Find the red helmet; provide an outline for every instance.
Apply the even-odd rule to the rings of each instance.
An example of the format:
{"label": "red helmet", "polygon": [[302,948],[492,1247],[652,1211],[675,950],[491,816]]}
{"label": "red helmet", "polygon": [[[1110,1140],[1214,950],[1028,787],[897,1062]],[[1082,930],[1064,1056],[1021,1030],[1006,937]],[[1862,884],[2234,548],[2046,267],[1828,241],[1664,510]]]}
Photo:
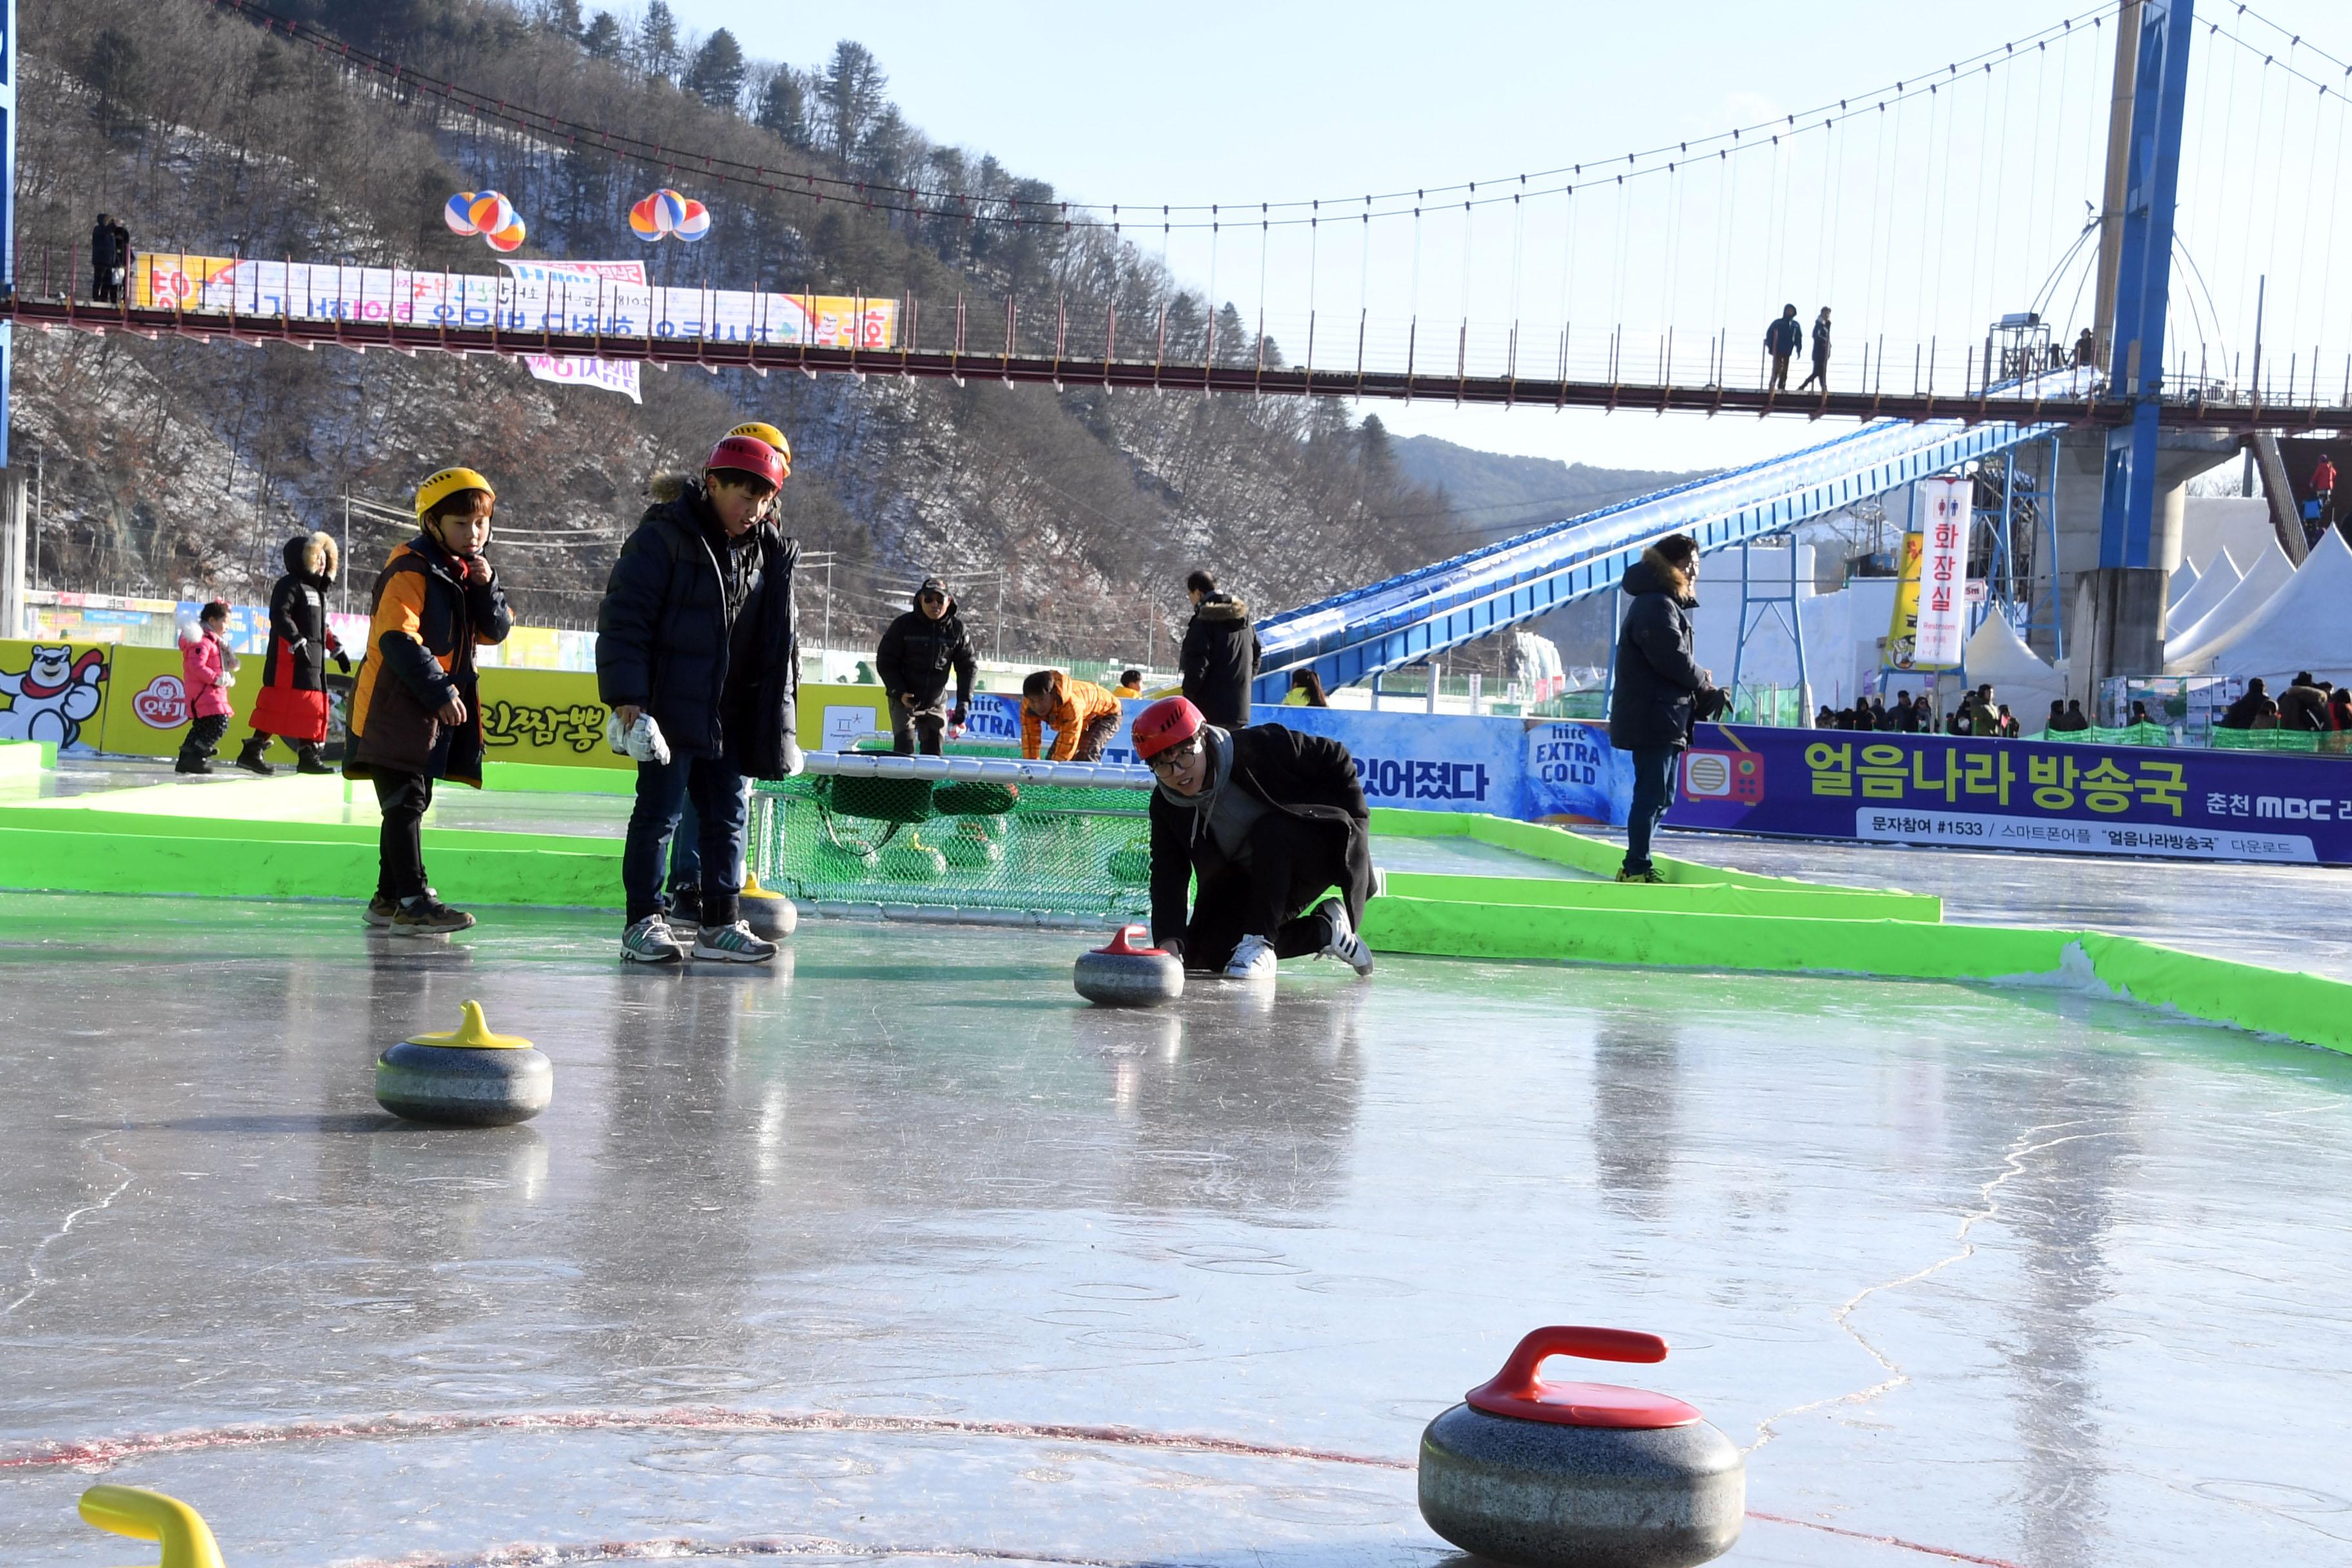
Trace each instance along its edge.
{"label": "red helmet", "polygon": [[1169,749],[1194,737],[1205,722],[1200,709],[1181,696],[1162,699],[1150,704],[1135,717],[1131,728],[1132,742],[1137,753],[1147,762]]}
{"label": "red helmet", "polygon": [[704,466],[706,470],[732,470],[751,476],[762,480],[772,488],[780,489],[787,472],[780,453],[772,447],[755,437],[730,435],[719,442],[712,449]]}

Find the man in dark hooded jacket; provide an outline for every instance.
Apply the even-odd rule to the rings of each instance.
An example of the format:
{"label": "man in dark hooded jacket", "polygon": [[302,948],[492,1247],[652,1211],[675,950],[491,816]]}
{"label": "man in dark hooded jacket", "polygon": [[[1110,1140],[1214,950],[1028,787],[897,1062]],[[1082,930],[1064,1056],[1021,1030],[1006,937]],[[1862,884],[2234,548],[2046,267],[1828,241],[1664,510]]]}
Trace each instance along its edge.
{"label": "man in dark hooded jacket", "polygon": [[622,858],[626,909],[624,958],[641,963],[677,963],[687,954],[669,930],[662,900],[663,872],[685,803],[690,796],[698,820],[701,880],[700,920],[693,952],[697,958],[740,963],[772,961],[779,950],[740,921],[740,902],[750,779],[788,777],[802,766],[796,738],[797,655],[792,589],[799,549],[767,519],[787,468],[776,448],[755,437],[730,436],[713,448],[700,480],[683,480],[674,496],[649,508],[623,547],[599,608],[596,656],[600,695],[625,731],[648,716],[665,745],[651,755],[638,754],[638,785]]}
{"label": "man in dark hooded jacket", "polygon": [[1182,639],[1179,658],[1182,695],[1199,709],[1209,723],[1226,728],[1244,727],[1251,722],[1251,686],[1256,676],[1261,652],[1244,602],[1217,588],[1213,577],[1205,571],[1193,571],[1187,578],[1187,591],[1195,609]]}
{"label": "man in dark hooded jacket", "polygon": [[1627,852],[1618,882],[1663,882],[1651,861],[1654,833],[1671,799],[1678,755],[1687,746],[1696,710],[1703,697],[1712,708],[1718,699],[1708,671],[1696,664],[1690,611],[1698,605],[1693,594],[1699,561],[1697,543],[1690,535],[1676,533],[1652,544],[1623,577],[1620,587],[1629,597],[1616,652],[1609,723],[1612,746],[1631,757],[1634,772]]}
{"label": "man in dark hooded jacket", "polygon": [[[950,725],[960,729],[966,721],[976,674],[976,657],[956,604],[941,578],[927,576],[916,593],[913,607],[895,618],[881,637],[873,664],[888,702],[894,753],[941,755],[945,732]],[[949,673],[956,677],[956,695],[952,710],[944,704]]]}

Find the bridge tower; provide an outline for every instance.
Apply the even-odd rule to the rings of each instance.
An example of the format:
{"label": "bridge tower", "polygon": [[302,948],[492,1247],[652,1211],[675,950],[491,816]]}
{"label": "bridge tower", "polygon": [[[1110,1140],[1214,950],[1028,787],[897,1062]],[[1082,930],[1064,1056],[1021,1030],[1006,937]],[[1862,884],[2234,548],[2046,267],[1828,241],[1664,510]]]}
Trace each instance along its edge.
{"label": "bridge tower", "polygon": [[2161,670],[2167,580],[2179,536],[2159,542],[2158,529],[2162,479],[2158,416],[2163,396],[2164,340],[2194,0],[2126,0],[2117,65],[2115,111],[2124,110],[2126,57],[2130,72],[2128,133],[2111,132],[2107,191],[2121,193],[2120,209],[2103,221],[2101,294],[2113,276],[2113,316],[2105,325],[2109,388],[2131,405],[2132,417],[2106,437],[2102,462],[2098,565],[2079,579],[2070,636],[2070,689],[2088,700],[2110,674],[2154,674]]}

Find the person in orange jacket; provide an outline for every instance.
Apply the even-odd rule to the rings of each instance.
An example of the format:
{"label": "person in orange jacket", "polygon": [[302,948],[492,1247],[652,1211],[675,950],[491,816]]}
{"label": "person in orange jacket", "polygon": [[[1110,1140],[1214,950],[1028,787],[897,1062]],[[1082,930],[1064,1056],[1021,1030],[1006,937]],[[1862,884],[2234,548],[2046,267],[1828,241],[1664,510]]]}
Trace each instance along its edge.
{"label": "person in orange jacket", "polygon": [[1041,756],[1042,727],[1051,726],[1057,733],[1048,761],[1097,762],[1118,727],[1122,712],[1117,698],[1097,684],[1074,679],[1054,668],[1032,672],[1024,681],[1022,710],[1022,756],[1034,761]]}

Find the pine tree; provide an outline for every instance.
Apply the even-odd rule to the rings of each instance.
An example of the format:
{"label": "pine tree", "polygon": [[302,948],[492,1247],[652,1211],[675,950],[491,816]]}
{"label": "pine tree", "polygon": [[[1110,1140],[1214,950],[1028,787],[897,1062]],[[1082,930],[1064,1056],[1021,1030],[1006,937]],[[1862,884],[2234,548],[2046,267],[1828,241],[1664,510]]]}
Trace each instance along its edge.
{"label": "pine tree", "polygon": [[777,67],[760,95],[756,122],[792,147],[803,150],[810,148],[813,142],[804,78],[792,67]]}
{"label": "pine tree", "polygon": [[544,0],[541,13],[542,26],[549,31],[570,41],[578,42],[583,38],[584,27],[580,0]]}
{"label": "pine tree", "polygon": [[665,0],[651,0],[639,26],[636,46],[637,65],[649,76],[672,79],[677,72],[680,53],[679,33],[676,15]]}
{"label": "pine tree", "polygon": [[887,79],[873,55],[861,45],[846,39],[839,41],[817,84],[826,150],[845,160],[854,156],[883,104]]}
{"label": "pine tree", "polygon": [[584,29],[581,37],[582,46],[590,57],[602,60],[617,62],[625,57],[626,50],[625,37],[620,24],[609,11],[599,11]]}
{"label": "pine tree", "polygon": [[732,111],[740,106],[747,68],[744,54],[731,32],[721,26],[698,49],[683,80],[685,89],[710,108]]}

